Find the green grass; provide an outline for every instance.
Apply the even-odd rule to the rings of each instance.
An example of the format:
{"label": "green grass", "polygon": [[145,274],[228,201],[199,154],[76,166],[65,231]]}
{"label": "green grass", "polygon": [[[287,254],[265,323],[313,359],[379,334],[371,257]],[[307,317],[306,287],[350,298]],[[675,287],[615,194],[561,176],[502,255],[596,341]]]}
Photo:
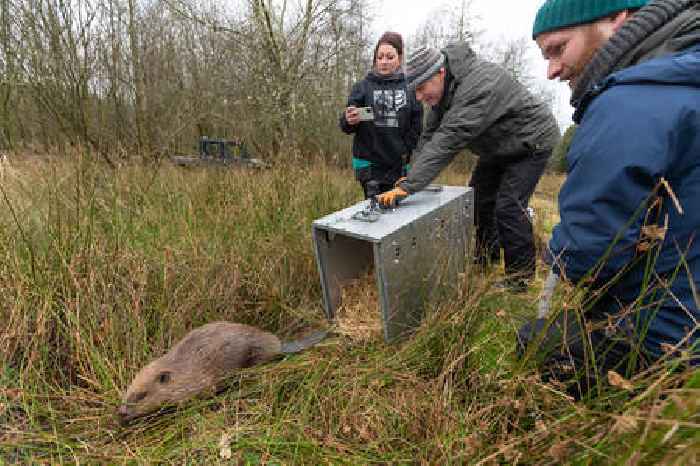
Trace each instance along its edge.
{"label": "green grass", "polygon": [[[533,363],[522,364],[514,358],[516,328],[535,311],[538,288],[517,297],[490,288],[500,271],[465,273],[459,298],[429,303],[427,320],[413,337],[397,345],[338,336],[307,352],[241,372],[232,378],[229,389],[212,398],[199,400],[124,428],[113,417],[122,392],[140,366],[164,352],[190,329],[213,320],[230,320],[254,325],[286,337],[325,324],[310,231],[311,221],[359,200],[361,191],[349,172],[326,167],[283,166],[267,171],[216,170],[126,165],[116,171],[81,157],[67,157],[59,162],[20,160],[3,177],[0,205],[0,463],[156,463],[219,464],[222,435],[238,464],[691,464],[698,459],[698,371],[655,372],[633,379],[634,392],[610,386],[595,400],[573,403],[554,388],[541,383]],[[556,194],[561,178],[545,177],[535,196],[538,235],[546,237],[556,220]],[[443,176],[442,182],[464,184],[467,175],[458,171]],[[565,288],[554,299],[559,306],[570,298]]]}

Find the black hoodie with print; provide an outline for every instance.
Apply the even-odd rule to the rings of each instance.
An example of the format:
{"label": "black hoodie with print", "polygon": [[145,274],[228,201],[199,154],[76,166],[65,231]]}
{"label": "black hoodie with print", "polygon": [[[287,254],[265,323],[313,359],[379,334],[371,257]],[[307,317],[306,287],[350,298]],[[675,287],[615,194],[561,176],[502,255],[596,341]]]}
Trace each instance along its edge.
{"label": "black hoodie with print", "polygon": [[347,134],[354,134],[353,147],[353,157],[368,161],[382,170],[401,168],[403,155],[408,154],[415,149],[422,130],[422,106],[415,98],[415,93],[408,91],[403,73],[396,73],[389,76],[382,76],[370,71],[365,79],[354,84],[348,100],[348,106],[363,107],[373,107],[374,121],[363,121],[354,126],[347,123],[344,112],[340,119],[340,128]]}

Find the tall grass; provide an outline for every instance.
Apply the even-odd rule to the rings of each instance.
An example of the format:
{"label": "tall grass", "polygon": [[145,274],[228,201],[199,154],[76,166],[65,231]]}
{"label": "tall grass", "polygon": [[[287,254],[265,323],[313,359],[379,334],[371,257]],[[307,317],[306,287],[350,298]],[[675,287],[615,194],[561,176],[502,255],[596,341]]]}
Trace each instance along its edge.
{"label": "tall grass", "polygon": [[[498,270],[466,273],[457,299],[430,303],[426,322],[412,338],[388,347],[375,332],[358,339],[346,333],[302,354],[240,372],[225,392],[122,429],[113,417],[121,393],[137,370],[153,357],[161,354],[190,329],[212,320],[228,320],[251,324],[290,338],[308,328],[323,326],[319,280],[310,235],[311,221],[359,200],[361,193],[350,173],[320,166],[313,168],[290,165],[263,172],[219,169],[178,169],[168,166],[129,165],[113,170],[77,154],[61,161],[21,161],[2,179],[0,219],[0,456],[7,463],[214,463],[230,459],[247,464],[466,464],[654,463],[687,464],[698,459],[698,375],[690,371],[654,372],[633,380],[634,390],[611,387],[595,400],[576,404],[553,386],[542,384],[532,366],[514,359],[514,329],[535,312],[536,292],[518,298],[490,289]],[[555,196],[561,179],[549,176],[540,184],[535,201],[538,234],[545,237],[556,219]],[[442,181],[463,185],[467,175],[456,172]],[[571,298],[564,289],[554,299],[559,306]]]}

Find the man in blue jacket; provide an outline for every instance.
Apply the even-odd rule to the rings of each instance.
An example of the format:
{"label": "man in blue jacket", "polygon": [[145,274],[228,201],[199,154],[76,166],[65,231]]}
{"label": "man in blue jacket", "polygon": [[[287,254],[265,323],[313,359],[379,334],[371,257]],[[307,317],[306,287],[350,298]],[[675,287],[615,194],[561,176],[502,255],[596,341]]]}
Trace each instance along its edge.
{"label": "man in blue jacket", "polygon": [[579,125],[567,155],[569,174],[559,194],[560,223],[554,228],[549,245],[553,269],[560,276],[587,289],[584,315],[562,312],[549,327],[542,319],[523,327],[519,333],[521,349],[540,333],[546,346],[545,377],[566,383],[569,393],[577,397],[587,393],[610,369],[629,376],[655,362],[671,360],[695,365],[699,362],[700,280],[700,3],[696,0],[547,0],[538,12],[532,34],[548,63],[548,78],[568,81],[571,88],[575,122]]}

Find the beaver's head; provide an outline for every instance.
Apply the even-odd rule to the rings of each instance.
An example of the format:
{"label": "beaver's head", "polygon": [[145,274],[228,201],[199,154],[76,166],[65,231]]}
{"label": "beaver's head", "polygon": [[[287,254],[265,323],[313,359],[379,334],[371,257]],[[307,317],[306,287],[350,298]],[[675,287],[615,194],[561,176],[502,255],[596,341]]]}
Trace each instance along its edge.
{"label": "beaver's head", "polygon": [[204,389],[208,382],[205,377],[193,377],[186,368],[178,367],[167,364],[163,357],[150,363],[139,372],[129,386],[123,397],[121,406],[117,409],[121,424],[125,424],[136,418],[155,411],[163,407],[174,405],[190,398]]}

